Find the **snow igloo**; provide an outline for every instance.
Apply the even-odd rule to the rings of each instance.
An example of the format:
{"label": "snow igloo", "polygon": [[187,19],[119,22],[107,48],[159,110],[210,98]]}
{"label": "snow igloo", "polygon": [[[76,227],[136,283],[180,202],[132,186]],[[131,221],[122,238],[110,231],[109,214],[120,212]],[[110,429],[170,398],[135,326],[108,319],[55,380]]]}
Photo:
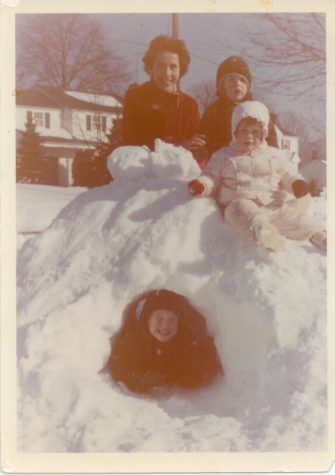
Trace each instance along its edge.
{"label": "snow igloo", "polygon": [[[225,223],[213,197],[194,199],[188,194],[187,183],[201,173],[190,152],[157,140],[155,153],[143,147],[120,147],[109,158],[109,168],[114,179],[110,184],[83,192],[61,210],[48,228],[24,244],[17,259],[19,401],[18,405],[18,446],[21,451],[48,452],[165,452],[202,451],[211,452],[324,450],[327,442],[326,325],[326,259],[315,251],[308,242],[287,241],[284,251],[273,253],[243,240]],[[213,336],[226,376],[209,387],[189,392],[177,390],[164,399],[156,400],[131,394],[100,372],[110,354],[110,338],[119,328],[124,308],[141,293],[158,288],[165,288],[183,295],[206,317],[208,332]],[[325,198],[314,199],[313,212],[325,220]]]}

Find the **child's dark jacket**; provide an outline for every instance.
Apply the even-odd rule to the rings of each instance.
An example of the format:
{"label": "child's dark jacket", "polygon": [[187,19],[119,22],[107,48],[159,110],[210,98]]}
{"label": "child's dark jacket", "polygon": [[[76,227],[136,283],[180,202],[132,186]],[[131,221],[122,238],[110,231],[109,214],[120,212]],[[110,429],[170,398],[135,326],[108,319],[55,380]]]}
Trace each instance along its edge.
{"label": "child's dark jacket", "polygon": [[192,137],[197,131],[200,119],[197,103],[192,97],[180,91],[176,94],[163,91],[156,86],[151,80],[141,85],[136,85],[132,86],[127,90],[124,101],[123,120],[123,145],[137,145],[141,146],[146,145],[152,150],[154,149],[154,141],[157,137],[165,142],[180,145],[184,141]]}
{"label": "child's dark jacket", "polygon": [[205,322],[202,316],[190,306],[178,312],[178,333],[173,339],[165,343],[161,343],[152,336],[148,329],[148,320],[151,313],[149,308],[143,310],[143,315],[138,319],[133,306],[127,314],[122,328],[112,340],[111,354],[107,363],[106,369],[115,381],[122,381],[130,390],[140,393],[153,393],[161,387],[177,386],[185,388],[194,388],[209,384],[222,370],[213,340],[207,333]]}

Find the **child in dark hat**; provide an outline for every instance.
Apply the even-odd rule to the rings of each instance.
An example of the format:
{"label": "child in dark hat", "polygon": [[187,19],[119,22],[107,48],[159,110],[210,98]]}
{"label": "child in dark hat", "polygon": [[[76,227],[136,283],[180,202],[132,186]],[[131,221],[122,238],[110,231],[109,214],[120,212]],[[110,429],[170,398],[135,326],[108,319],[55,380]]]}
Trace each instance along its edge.
{"label": "child in dark hat", "polygon": [[[216,81],[218,99],[206,109],[201,120],[200,127],[200,132],[206,136],[206,145],[209,159],[214,152],[220,148],[228,145],[232,139],[231,130],[231,119],[234,108],[239,103],[252,100],[252,96],[250,89],[252,79],[249,67],[245,60],[239,56],[230,56],[221,63],[217,70]],[[269,145],[277,146],[276,134],[272,122],[270,122],[269,129],[269,133],[267,141]]]}
{"label": "child in dark hat", "polygon": [[105,368],[114,380],[123,382],[129,390],[139,393],[153,395],[158,394],[160,389],[174,386],[189,389],[209,385],[216,376],[223,373],[213,340],[207,333],[205,320],[201,314],[192,307],[186,298],[169,290],[162,289],[148,292],[138,298],[126,308],[121,328],[111,340],[111,353]]}

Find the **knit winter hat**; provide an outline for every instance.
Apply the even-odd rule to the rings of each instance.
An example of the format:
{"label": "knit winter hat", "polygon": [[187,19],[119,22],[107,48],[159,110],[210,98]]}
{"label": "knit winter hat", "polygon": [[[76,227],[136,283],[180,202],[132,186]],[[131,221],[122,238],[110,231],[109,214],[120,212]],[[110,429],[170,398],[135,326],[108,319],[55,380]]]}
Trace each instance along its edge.
{"label": "knit winter hat", "polygon": [[239,104],[234,108],[231,121],[232,129],[232,135],[235,139],[236,137],[235,135],[238,125],[242,119],[249,118],[255,119],[260,122],[263,126],[263,139],[264,141],[268,134],[268,128],[270,117],[269,111],[266,106],[262,103],[258,101],[246,101]]}
{"label": "knit winter hat", "polygon": [[251,74],[248,65],[242,57],[238,56],[230,56],[221,63],[217,70],[216,81],[217,86],[218,86],[220,79],[224,76],[228,74],[233,74],[233,73],[242,75],[246,78],[250,87],[251,79]]}

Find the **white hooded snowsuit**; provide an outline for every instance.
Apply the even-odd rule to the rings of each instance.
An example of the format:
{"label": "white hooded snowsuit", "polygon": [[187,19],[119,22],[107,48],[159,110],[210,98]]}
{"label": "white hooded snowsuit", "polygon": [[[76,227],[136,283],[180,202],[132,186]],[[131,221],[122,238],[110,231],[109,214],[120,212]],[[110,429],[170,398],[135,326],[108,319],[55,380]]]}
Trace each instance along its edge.
{"label": "white hooded snowsuit", "polygon": [[[220,149],[214,153],[199,180],[205,188],[201,196],[215,195],[219,204],[225,208],[225,220],[234,226],[243,235],[249,239],[255,239],[254,228],[259,224],[268,222],[276,227],[281,235],[296,240],[303,240],[308,239],[317,232],[323,229],[310,215],[299,208],[299,200],[294,197],[291,186],[294,181],[303,178],[285,157],[281,150],[267,145],[265,141],[269,119],[269,114],[267,109],[263,104],[256,101],[248,101],[238,105],[234,110],[232,118],[232,132],[234,138],[237,126],[241,120],[247,117],[251,117],[262,123],[264,132],[262,145],[250,153],[239,152],[235,137],[229,145]],[[282,198],[283,203],[278,205],[278,193]]]}

